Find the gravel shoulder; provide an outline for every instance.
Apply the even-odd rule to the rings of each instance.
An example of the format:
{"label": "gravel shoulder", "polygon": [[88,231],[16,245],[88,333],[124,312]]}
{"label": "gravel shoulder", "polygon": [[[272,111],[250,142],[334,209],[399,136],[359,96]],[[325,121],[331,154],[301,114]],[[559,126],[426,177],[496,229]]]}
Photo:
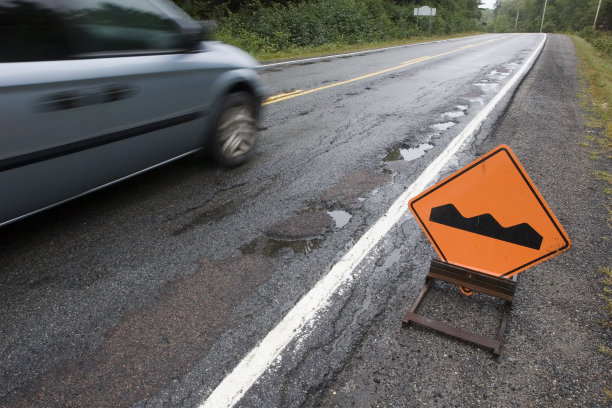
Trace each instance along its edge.
{"label": "gravel shoulder", "polygon": [[[609,159],[593,160],[580,144],[586,131],[578,95],[581,91],[577,71],[577,59],[572,41],[566,36],[550,35],[540,57],[517,91],[510,105],[491,133],[477,139],[468,152],[475,158],[501,144],[507,144],[512,148],[572,239],[573,246],[570,251],[518,275],[518,286],[505,334],[505,342],[500,356],[496,358],[488,351],[419,327],[401,328],[401,320],[419,291],[408,283],[398,287],[386,310],[374,323],[351,359],[326,390],[309,401],[307,405],[330,407],[361,406],[513,406],[600,407],[609,406],[602,391],[612,384],[611,360],[598,349],[612,344],[611,334],[599,324],[605,313],[602,296],[602,275],[596,267],[611,264],[610,231],[607,225],[603,187],[593,176],[594,171],[610,165]],[[492,335],[496,330],[503,303],[484,295],[462,296],[455,287],[438,283],[419,311],[434,319],[449,322],[481,334]],[[413,273],[425,276],[428,264]]]}

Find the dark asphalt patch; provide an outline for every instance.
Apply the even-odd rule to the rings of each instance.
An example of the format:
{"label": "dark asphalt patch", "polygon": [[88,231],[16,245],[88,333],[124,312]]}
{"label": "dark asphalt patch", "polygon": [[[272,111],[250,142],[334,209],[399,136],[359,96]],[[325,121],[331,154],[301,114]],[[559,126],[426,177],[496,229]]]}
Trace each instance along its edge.
{"label": "dark asphalt patch", "polygon": [[412,146],[400,147],[390,150],[388,154],[381,160],[384,162],[389,162],[402,160],[409,161],[415,160],[425,155],[426,151],[434,147],[431,143],[423,143],[416,146]]}
{"label": "dark asphalt patch", "polygon": [[245,254],[260,254],[269,257],[276,257],[280,252],[285,257],[289,257],[296,253],[308,253],[317,248],[324,240],[325,234],[330,231],[334,223],[333,219],[327,212],[318,210],[306,210],[294,216],[274,224],[266,230],[264,235],[257,238],[239,249]]}
{"label": "dark asphalt patch", "polygon": [[282,240],[293,240],[308,239],[323,236],[326,232],[330,230],[333,224],[333,219],[326,211],[305,211],[295,216],[279,222],[268,228],[265,232],[269,237]]}
{"label": "dark asphalt patch", "polygon": [[266,189],[266,183],[254,187],[244,184],[234,186],[218,191],[212,198],[201,205],[196,207],[187,209],[181,214],[167,221],[164,226],[172,236],[177,236],[189,231],[199,226],[218,221],[237,212],[247,201],[254,199]]}
{"label": "dark asphalt patch", "polygon": [[318,248],[324,240],[324,238],[317,238],[298,240],[281,240],[270,238],[265,236],[261,236],[239,248],[243,254],[258,254],[273,258],[279,255],[284,258],[290,258],[296,253],[307,254]]}
{"label": "dark asphalt patch", "polygon": [[129,313],[108,333],[105,341],[95,353],[61,363],[49,372],[41,376],[28,387],[23,388],[19,392],[23,397],[16,396],[1,404],[7,407],[35,406],[80,407],[127,407],[140,400],[156,394],[174,379],[178,379],[189,371],[195,363],[202,358],[216,338],[228,328],[236,324],[241,317],[235,313],[236,307],[271,276],[272,269],[266,258],[255,256],[243,256],[235,259],[217,261],[202,259],[198,274],[183,277],[169,284],[150,305]]}
{"label": "dark asphalt patch", "polygon": [[484,90],[481,89],[483,88],[471,88],[473,89],[469,92],[468,92],[460,99],[460,103],[469,104],[471,98],[480,98],[484,96],[485,94]]}
{"label": "dark asphalt patch", "polygon": [[322,198],[327,205],[326,206],[331,208],[338,207],[349,207],[357,203],[359,198],[367,198],[374,190],[391,182],[393,176],[385,173],[368,169],[362,169],[356,171],[350,172],[344,175],[336,185],[326,190]]}

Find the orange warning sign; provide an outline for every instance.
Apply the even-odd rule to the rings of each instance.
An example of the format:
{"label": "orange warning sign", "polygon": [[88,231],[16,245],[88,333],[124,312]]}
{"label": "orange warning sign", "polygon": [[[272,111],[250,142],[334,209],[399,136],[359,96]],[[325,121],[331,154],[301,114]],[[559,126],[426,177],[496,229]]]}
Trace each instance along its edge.
{"label": "orange warning sign", "polygon": [[509,277],[569,249],[571,245],[570,239],[509,147],[502,145],[410,200],[409,207],[443,261],[460,266],[496,276]]}

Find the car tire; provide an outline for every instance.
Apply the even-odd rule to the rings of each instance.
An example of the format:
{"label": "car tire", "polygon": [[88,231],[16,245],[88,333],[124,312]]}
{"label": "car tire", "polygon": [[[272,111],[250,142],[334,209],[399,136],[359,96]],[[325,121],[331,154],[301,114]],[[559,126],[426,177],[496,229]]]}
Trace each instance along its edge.
{"label": "car tire", "polygon": [[243,164],[251,155],[254,149],[256,140],[257,124],[254,99],[248,92],[235,92],[227,95],[223,102],[223,107],[216,124],[213,136],[210,141],[210,150],[213,156],[218,163],[225,167],[234,167]]}

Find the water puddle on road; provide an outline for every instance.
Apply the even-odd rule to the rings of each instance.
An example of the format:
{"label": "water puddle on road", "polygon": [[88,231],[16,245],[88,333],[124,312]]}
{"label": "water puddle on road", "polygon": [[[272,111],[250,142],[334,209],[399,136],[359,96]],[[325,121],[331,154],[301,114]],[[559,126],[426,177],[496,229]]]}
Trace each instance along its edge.
{"label": "water puddle on road", "polygon": [[469,98],[467,99],[470,104],[473,104],[477,103],[481,105],[484,105],[484,99],[482,98]]}
{"label": "water puddle on road", "polygon": [[493,78],[497,78],[502,79],[510,75],[510,72],[507,70],[498,70],[494,69],[496,70],[492,70],[488,75]]}
{"label": "water puddle on road", "polygon": [[335,223],[337,229],[338,228],[343,228],[349,222],[352,217],[352,215],[345,211],[338,210],[336,211],[328,211],[327,213],[331,216]]}
{"label": "water puddle on road", "polygon": [[443,117],[454,118],[465,116],[465,114],[463,110],[458,110],[456,111],[446,112],[442,114]]}
{"label": "water puddle on road", "polygon": [[495,82],[483,82],[485,81],[474,84],[476,86],[477,86],[483,90],[484,92],[489,93],[495,90],[499,87],[499,83]]}
{"label": "water puddle on road", "polygon": [[455,125],[455,122],[449,121],[451,122],[449,122],[440,123],[436,124],[430,126],[435,129],[440,131],[444,131]]}
{"label": "water puddle on road", "polygon": [[399,161],[397,160],[411,161],[419,158],[423,156],[426,152],[428,150],[434,147],[433,145],[427,143],[423,143],[416,147],[410,148],[398,148],[391,151],[389,153],[382,161],[384,162]]}

